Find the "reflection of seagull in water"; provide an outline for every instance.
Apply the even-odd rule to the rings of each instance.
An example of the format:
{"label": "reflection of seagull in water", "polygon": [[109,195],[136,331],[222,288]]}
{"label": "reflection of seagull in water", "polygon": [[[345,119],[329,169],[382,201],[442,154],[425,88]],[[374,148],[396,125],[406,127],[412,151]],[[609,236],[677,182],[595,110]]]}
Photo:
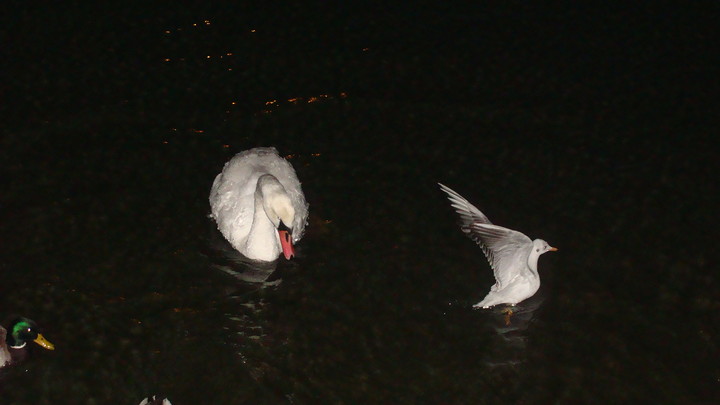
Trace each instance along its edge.
{"label": "reflection of seagull in water", "polygon": [[516,305],[513,309],[511,318],[506,310],[497,308],[491,310],[493,316],[488,320],[492,323],[492,327],[500,336],[508,337],[514,334],[524,334],[534,317],[536,311],[541,305],[545,298],[542,294],[537,294],[532,297]]}
{"label": "reflection of seagull in water", "polygon": [[484,364],[492,368],[514,367],[524,363],[527,359],[526,353],[528,342],[529,333],[528,329],[533,322],[537,310],[545,299],[541,292],[513,307],[512,320],[508,311],[497,307],[488,311],[490,316],[485,318],[486,325],[495,331],[495,336],[488,342],[483,359]]}
{"label": "reflection of seagull in water", "polygon": [[[558,250],[540,238],[532,241],[525,235],[517,231],[492,224],[482,212],[453,190],[441,184],[441,189],[447,194],[452,206],[460,216],[460,225],[462,230],[481,247],[493,270],[496,281],[484,299],[472,307],[477,308],[487,308],[501,304],[509,304],[513,306],[522,301],[534,295],[540,287],[540,279],[537,269],[537,264],[539,256],[546,252]],[[513,312],[508,309],[508,316]]]}

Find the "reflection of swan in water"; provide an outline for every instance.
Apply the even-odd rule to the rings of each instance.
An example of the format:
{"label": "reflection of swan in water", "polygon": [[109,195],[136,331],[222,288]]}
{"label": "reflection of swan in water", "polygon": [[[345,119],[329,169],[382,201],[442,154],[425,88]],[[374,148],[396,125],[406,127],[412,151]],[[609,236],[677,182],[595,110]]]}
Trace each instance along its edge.
{"label": "reflection of swan in water", "polygon": [[282,280],[279,278],[272,279],[276,269],[276,263],[261,263],[253,261],[249,261],[245,258],[233,259],[225,264],[217,263],[213,264],[214,267],[226,273],[231,275],[240,280],[249,283],[260,283],[264,286],[270,285],[271,286],[278,285]]}
{"label": "reflection of swan in water", "polygon": [[490,348],[484,363],[492,368],[518,365],[525,361],[527,345],[527,332],[536,311],[541,305],[545,298],[541,290],[532,297],[514,306],[511,315],[501,306],[496,307],[487,312],[489,316],[487,320],[488,326],[496,332],[496,336],[492,339]]}
{"label": "reflection of swan in water", "polygon": [[229,342],[238,357],[238,361],[246,366],[251,377],[257,381],[262,381],[267,372],[275,373],[265,359],[257,359],[257,353],[261,353],[274,342],[271,324],[267,321],[268,295],[272,295],[281,283],[281,271],[276,271],[279,263],[281,268],[295,267],[292,262],[262,262],[251,260],[236,251],[215,227],[212,227],[207,237],[203,252],[209,260],[211,267],[233,277],[237,282],[230,282],[224,285],[225,295],[218,303],[222,308],[226,322],[224,328],[227,332]]}
{"label": "reflection of swan in water", "polygon": [[249,283],[267,285],[276,285],[280,283],[281,279],[273,277],[278,262],[263,262],[249,259],[233,248],[221,234],[218,230],[213,227],[208,238],[206,254],[211,261],[213,267],[226,273],[231,275],[237,279]]}

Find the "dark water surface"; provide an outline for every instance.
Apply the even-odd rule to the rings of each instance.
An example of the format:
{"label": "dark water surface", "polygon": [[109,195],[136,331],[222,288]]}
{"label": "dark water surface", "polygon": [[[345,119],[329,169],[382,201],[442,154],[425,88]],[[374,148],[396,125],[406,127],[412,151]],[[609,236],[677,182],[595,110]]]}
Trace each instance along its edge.
{"label": "dark water surface", "polygon": [[[70,4],[16,12],[6,51],[11,75],[6,84],[0,152],[0,316],[19,313],[36,320],[57,349],[51,353],[34,347],[29,361],[0,372],[0,404],[136,404],[149,393],[163,393],[176,404],[427,403],[431,404],[560,403],[719,403],[720,394],[720,278],[712,256],[717,235],[717,158],[712,150],[719,85],[710,60],[709,29],[718,9],[550,10],[506,2],[501,8],[430,6],[421,8],[355,5],[336,7],[236,5],[165,10],[131,7],[116,10]],[[212,180],[232,154],[256,146],[275,146],[294,164],[310,206],[310,222],[295,259],[260,268],[243,263],[213,228],[207,198]],[[546,240],[561,251],[540,258],[541,288],[508,323],[500,310],[471,310],[494,282],[481,250],[463,236],[437,181],[449,185],[482,209],[494,222]]]}

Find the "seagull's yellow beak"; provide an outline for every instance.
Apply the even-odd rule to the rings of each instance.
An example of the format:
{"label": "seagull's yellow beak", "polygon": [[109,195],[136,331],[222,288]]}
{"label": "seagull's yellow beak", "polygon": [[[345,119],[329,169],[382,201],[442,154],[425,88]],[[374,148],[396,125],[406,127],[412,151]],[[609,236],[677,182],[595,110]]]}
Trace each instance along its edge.
{"label": "seagull's yellow beak", "polygon": [[552,251],[558,251],[558,248],[552,247],[551,247],[547,250]]}
{"label": "seagull's yellow beak", "polygon": [[33,341],[42,347],[49,350],[54,350],[54,345],[43,337],[42,334],[38,334],[37,338]]}

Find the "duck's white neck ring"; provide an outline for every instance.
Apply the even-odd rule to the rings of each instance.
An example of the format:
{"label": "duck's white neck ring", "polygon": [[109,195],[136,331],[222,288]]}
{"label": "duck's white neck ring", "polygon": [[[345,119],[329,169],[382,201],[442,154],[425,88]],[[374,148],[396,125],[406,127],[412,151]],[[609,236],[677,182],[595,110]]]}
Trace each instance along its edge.
{"label": "duck's white neck ring", "polygon": [[27,344],[27,342],[25,342],[21,345],[17,346],[10,346],[10,348],[15,349],[19,349],[25,347]]}

